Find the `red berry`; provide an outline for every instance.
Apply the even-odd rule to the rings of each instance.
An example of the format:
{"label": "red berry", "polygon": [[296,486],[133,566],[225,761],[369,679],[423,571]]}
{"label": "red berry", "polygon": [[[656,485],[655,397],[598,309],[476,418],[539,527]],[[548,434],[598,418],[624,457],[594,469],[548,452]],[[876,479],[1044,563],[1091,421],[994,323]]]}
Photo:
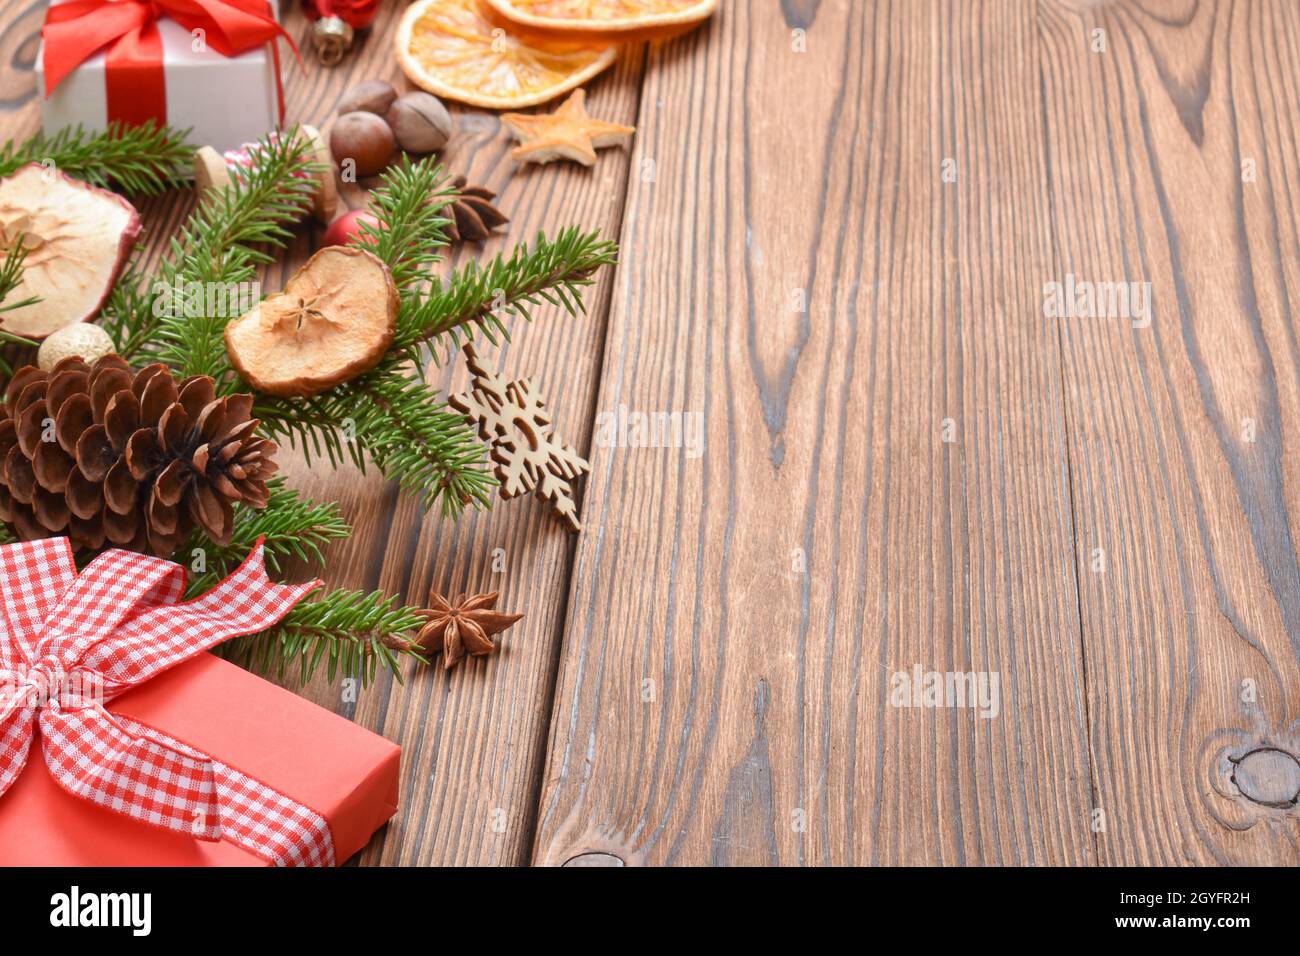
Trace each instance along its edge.
{"label": "red berry", "polygon": [[322,246],[344,245],[359,242],[361,237],[361,228],[363,224],[369,224],[373,227],[378,227],[378,220],[368,212],[360,209],[348,212],[333,221],[326,230],[321,242]]}

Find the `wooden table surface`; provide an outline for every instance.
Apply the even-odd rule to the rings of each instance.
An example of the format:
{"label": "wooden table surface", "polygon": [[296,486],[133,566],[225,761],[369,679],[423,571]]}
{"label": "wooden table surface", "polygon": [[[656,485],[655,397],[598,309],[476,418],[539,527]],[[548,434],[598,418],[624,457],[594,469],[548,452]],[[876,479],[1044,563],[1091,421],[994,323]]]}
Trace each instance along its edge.
{"label": "wooden table surface", "polygon": [[[357,534],[329,553],[331,585],[387,589],[419,604],[435,592],[501,589],[503,606],[526,612],[497,657],[382,680],[353,703],[321,678],[302,692],[403,746],[402,811],[357,859],[368,864],[1292,864],[1300,860],[1300,569],[1294,524],[1300,513],[1300,7],[1290,0],[894,0],[726,0],[711,23],[671,43],[635,46],[589,88],[591,113],[638,128],[631,150],[605,149],[596,166],[515,167],[496,114],[462,109],[445,164],[496,190],[512,221],[506,236],[452,256],[457,263],[574,222],[619,239],[622,259],[589,294],[590,315],[572,321],[546,309],[487,358],[510,376],[530,375],[555,409],[557,429],[593,461],[580,501],[585,532],[572,538],[530,497],[452,522],[429,514],[373,474],[291,470],[298,487],[340,501]],[[326,126],[342,90],[365,77],[401,79],[388,42],[403,3],[392,3],[341,67],[286,70],[291,119]],[[40,120],[32,70],[44,2],[12,0],[0,14],[0,139],[31,134]],[[999,689],[996,708],[897,706],[898,673],[985,672]],[[596,426],[618,411],[680,415],[701,425],[704,448],[616,447]],[[1049,315],[1051,284],[1131,283],[1148,293],[1149,314]],[[190,208],[188,194],[142,204],[155,250]],[[273,291],[312,249],[320,231],[306,227],[264,282]],[[309,28],[293,3],[287,28],[305,47]],[[463,387],[463,367],[438,382]]]}

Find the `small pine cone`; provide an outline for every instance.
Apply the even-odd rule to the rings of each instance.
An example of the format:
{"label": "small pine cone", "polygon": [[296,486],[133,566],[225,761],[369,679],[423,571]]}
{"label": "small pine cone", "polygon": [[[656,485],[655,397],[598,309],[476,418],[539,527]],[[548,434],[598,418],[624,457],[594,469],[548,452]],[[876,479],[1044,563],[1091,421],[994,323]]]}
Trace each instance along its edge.
{"label": "small pine cone", "polygon": [[110,354],[90,365],[75,356],[60,361],[48,374],[30,365],[15,372],[0,406],[0,519],[12,524],[23,541],[67,533],[75,549],[98,549],[106,543],[165,557],[171,555],[196,525],[218,543],[228,543],[233,527],[233,506],[237,501],[260,510],[268,501],[267,480],[276,472],[275,443],[254,434],[259,421],[251,418],[253,397],[245,394],[217,398],[212,378],[197,375],[178,383],[166,365],[153,364],[135,373],[123,358]]}

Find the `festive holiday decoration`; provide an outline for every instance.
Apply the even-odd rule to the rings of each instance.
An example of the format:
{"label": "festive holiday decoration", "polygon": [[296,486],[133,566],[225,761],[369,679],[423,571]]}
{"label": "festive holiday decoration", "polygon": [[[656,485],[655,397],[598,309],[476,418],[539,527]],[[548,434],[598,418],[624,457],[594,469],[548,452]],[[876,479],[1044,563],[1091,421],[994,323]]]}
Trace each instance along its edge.
{"label": "festive holiday decoration", "polygon": [[330,246],[319,251],[287,282],[284,291],[267,299],[225,328],[225,341],[232,364],[244,379],[262,392],[283,397],[313,396],[371,370],[385,356],[393,340],[399,303],[397,290],[387,266],[370,252],[355,246]]}
{"label": "festive holiday decoration", "polygon": [[411,81],[432,94],[472,105],[496,109],[515,109],[543,103],[583,83],[613,64],[618,48],[609,44],[545,40],[505,28],[487,17],[477,0],[418,0],[406,10],[395,33],[395,50],[401,67]]}
{"label": "festive holiday decoration", "polygon": [[367,29],[371,26],[377,14],[381,0],[303,0],[303,9],[310,19],[315,20],[324,17],[336,17],[345,21],[355,30]]}
{"label": "festive holiday decoration", "polygon": [[15,290],[15,298],[32,298],[36,300],[0,315],[0,323],[6,331],[37,340],[62,327],[94,316],[107,298],[140,231],[140,216],[126,199],[104,189],[88,185],[58,171],[33,162],[0,181],[0,248],[6,251],[21,247],[24,257],[22,278]]}
{"label": "festive holiday decoration", "polygon": [[523,614],[510,614],[494,610],[498,596],[497,591],[489,594],[480,594],[467,599],[462,595],[452,604],[439,595],[433,595],[433,607],[425,613],[428,622],[419,632],[416,642],[427,655],[442,654],[444,669],[450,669],[468,654],[478,656],[496,653],[497,647],[491,638],[523,618]]}
{"label": "festive holiday decoration", "polygon": [[276,471],[274,443],[255,435],[258,421],[251,418],[252,395],[216,396],[212,378],[194,377],[178,383],[166,366],[156,362],[135,373],[119,355],[108,355],[90,365],[76,357],[62,359],[49,374],[31,365],[18,370],[7,387],[0,415],[0,520],[11,523],[22,540],[34,540],[65,532],[77,549],[97,549],[106,541],[163,556],[170,555],[197,524],[216,544],[228,544],[232,536],[235,502],[255,509],[265,507],[269,494],[266,482]]}
{"label": "festive holiday decoration", "polygon": [[488,237],[496,228],[509,222],[508,218],[491,203],[497,194],[483,187],[468,185],[465,176],[456,176],[451,183],[457,194],[450,207],[452,221],[447,227],[450,240],[454,241],[480,242]]}
{"label": "festive holiday decoration", "polygon": [[[192,163],[196,189],[201,197],[209,195],[209,191],[222,189],[257,165],[261,156],[259,143],[247,143],[236,149],[220,152],[209,146],[204,146],[195,151]],[[333,217],[338,206],[338,191],[333,170],[330,163],[331,154],[315,127],[304,125],[298,128],[298,134],[306,143],[315,166],[311,169],[302,171],[299,175],[312,180],[316,185],[312,210],[318,220],[328,223]],[[269,136],[274,139],[278,134],[273,132]]]}
{"label": "festive holiday decoration", "polygon": [[559,442],[552,433],[550,413],[526,379],[508,383],[481,365],[473,346],[465,345],[464,350],[468,367],[473,377],[471,392],[450,397],[449,404],[466,415],[466,420],[477,426],[480,437],[491,442],[501,497],[509,499],[534,489],[538,497],[550,501],[553,509],[574,532],[582,530],[576,511],[571,482],[589,471],[589,464],[570,447]]}
{"label": "festive holiday decoration", "polygon": [[338,63],[353,46],[355,32],[351,26],[339,17],[322,17],[313,24],[313,46],[321,63],[328,67]]}
{"label": "festive holiday decoration", "polygon": [[77,358],[90,365],[101,358],[115,352],[115,345],[112,339],[100,326],[85,322],[69,325],[54,332],[41,343],[37,355],[37,365],[42,371],[50,373],[58,363],[68,358]]}
{"label": "festive holiday decoration", "polygon": [[[0,606],[5,640],[0,640],[0,672],[6,675],[9,706],[0,709],[0,864],[255,863],[286,865],[335,865],[357,850],[394,810],[398,771],[397,746],[203,652],[231,638],[265,630],[283,619],[319,582],[280,586],[268,580],[260,541],[230,575],[196,598],[185,602],[186,572],[176,564],[120,550],[107,550],[78,573],[66,538],[0,547]],[[346,766],[348,773],[320,774],[321,765]]]}
{"label": "festive holiday decoration", "polygon": [[636,128],[606,122],[589,116],[585,109],[585,90],[578,89],[552,114],[529,114],[507,113],[500,118],[522,144],[511,151],[512,158],[522,162],[547,163],[557,159],[569,159],[591,167],[596,161],[596,148],[628,144]]}
{"label": "festive holiday decoration", "polygon": [[44,93],[43,116],[46,133],[79,126],[97,130],[114,121],[129,125],[170,122],[190,127],[196,139],[223,150],[258,137],[285,119],[277,39],[292,40],[276,22],[271,4],[260,0],[54,0],[47,13],[37,70]]}
{"label": "festive holiday decoration", "polygon": [[363,209],[348,211],[332,222],[321,239],[321,246],[345,245],[363,238],[362,227],[367,226],[376,231],[380,228],[379,221],[370,213]]}
{"label": "festive holiday decoration", "polygon": [[28,163],[37,163],[58,170],[75,179],[99,187],[117,186],[132,194],[153,195],[184,185],[183,172],[193,150],[183,135],[170,127],[149,122],[133,128],[115,122],[102,132],[93,134],[77,128],[64,129],[50,137],[39,135],[19,143],[7,142],[0,151],[0,177],[9,176]]}
{"label": "festive holiday decoration", "polygon": [[308,16],[313,22],[313,43],[320,61],[328,67],[338,63],[352,47],[356,30],[368,29],[377,14],[380,0],[304,0],[303,7]]}
{"label": "festive holiday decoration", "polygon": [[718,6],[718,0],[622,0],[612,3],[607,0],[485,0],[498,16],[522,29],[574,40],[586,38],[622,42],[670,37],[692,29],[711,16]]}
{"label": "festive holiday decoration", "polygon": [[[375,257],[388,268],[399,297],[391,344],[371,370],[311,396],[286,397],[255,390],[248,415],[266,439],[299,447],[314,467],[350,460],[360,468],[374,468],[450,519],[469,507],[490,507],[496,482],[484,444],[423,374],[430,355],[453,353],[473,333],[495,340],[508,333],[504,321],[546,303],[573,314],[581,308],[580,293],[601,266],[614,262],[614,246],[573,228],[481,262],[472,262],[431,282],[431,268],[448,242],[449,207],[459,194],[435,162],[401,160],[385,171],[351,245]],[[249,306],[232,309],[208,296],[190,309],[190,292],[244,289],[286,241],[291,227],[311,207],[318,185],[305,175],[313,168],[310,147],[302,137],[285,133],[258,142],[256,162],[196,206],[148,274],[129,264],[96,319],[124,359],[151,376],[136,399],[153,409],[153,365],[164,366],[181,400],[189,378],[212,379],[213,398],[243,418],[250,386],[227,352],[225,331]],[[413,637],[427,622],[421,611],[383,594],[336,589],[305,600],[273,627],[223,646],[221,653],[240,662],[308,678],[320,667],[333,679],[342,672],[369,682],[381,668],[398,672],[403,659],[423,659]],[[221,518],[214,535],[199,521],[175,552],[206,563],[189,587],[195,596],[234,568],[258,539],[265,538],[267,564],[278,570],[289,560],[321,563],[326,545],[352,533],[335,503],[310,501],[267,470],[258,471],[266,492],[218,503],[194,481],[197,513]],[[162,157],[188,157],[189,150],[174,151],[171,131],[125,131],[118,140],[72,134],[0,149],[0,173],[11,172],[34,153],[77,164],[87,178],[154,190],[171,181]],[[54,524],[60,499],[74,517],[69,498],[36,481],[37,470],[55,486],[61,457],[30,445],[36,401],[59,403],[64,381],[49,395],[62,370],[40,383],[25,368],[15,388],[14,444],[0,458],[4,474],[26,488],[23,462],[31,467],[31,503],[17,501],[17,510],[48,533],[36,510]],[[137,476],[156,444],[205,480],[221,485],[195,445],[177,452],[166,416],[127,435],[125,472],[146,504],[163,479],[154,466]],[[105,461],[103,523],[130,521],[118,510],[131,495],[115,460]],[[23,274],[21,247],[0,256],[0,316],[20,302],[12,296]],[[59,442],[59,417],[86,397],[63,397],[50,445],[71,459],[69,482],[82,480],[79,437],[68,452]],[[140,523],[145,531],[127,543],[147,550],[169,533],[145,510]],[[124,426],[105,401],[103,433],[113,454]],[[111,385],[91,384],[86,370],[93,435],[97,403],[113,398]],[[77,506],[89,512],[91,496],[76,495]],[[94,551],[95,536],[86,534],[82,551]],[[17,534],[17,518],[1,534]],[[18,445],[20,430],[32,456]],[[178,515],[192,511],[181,498]]]}

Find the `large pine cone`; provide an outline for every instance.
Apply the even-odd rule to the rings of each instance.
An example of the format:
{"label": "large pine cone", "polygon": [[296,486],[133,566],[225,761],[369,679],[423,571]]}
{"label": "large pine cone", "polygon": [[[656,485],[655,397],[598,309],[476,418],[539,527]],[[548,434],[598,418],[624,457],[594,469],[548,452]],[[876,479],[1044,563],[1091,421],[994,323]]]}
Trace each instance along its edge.
{"label": "large pine cone", "polygon": [[268,502],[267,479],[276,472],[274,442],[254,435],[259,421],[250,417],[254,398],[246,394],[216,398],[213,379],[199,375],[177,383],[167,365],[153,364],[134,374],[125,359],[110,354],[89,365],[77,357],[62,359],[49,374],[31,365],[17,371],[7,388],[0,411],[0,519],[11,523],[23,541],[67,533],[76,549],[99,549],[106,541],[133,550],[169,557],[197,524],[217,543],[228,543],[232,531],[234,502],[261,509]]}

